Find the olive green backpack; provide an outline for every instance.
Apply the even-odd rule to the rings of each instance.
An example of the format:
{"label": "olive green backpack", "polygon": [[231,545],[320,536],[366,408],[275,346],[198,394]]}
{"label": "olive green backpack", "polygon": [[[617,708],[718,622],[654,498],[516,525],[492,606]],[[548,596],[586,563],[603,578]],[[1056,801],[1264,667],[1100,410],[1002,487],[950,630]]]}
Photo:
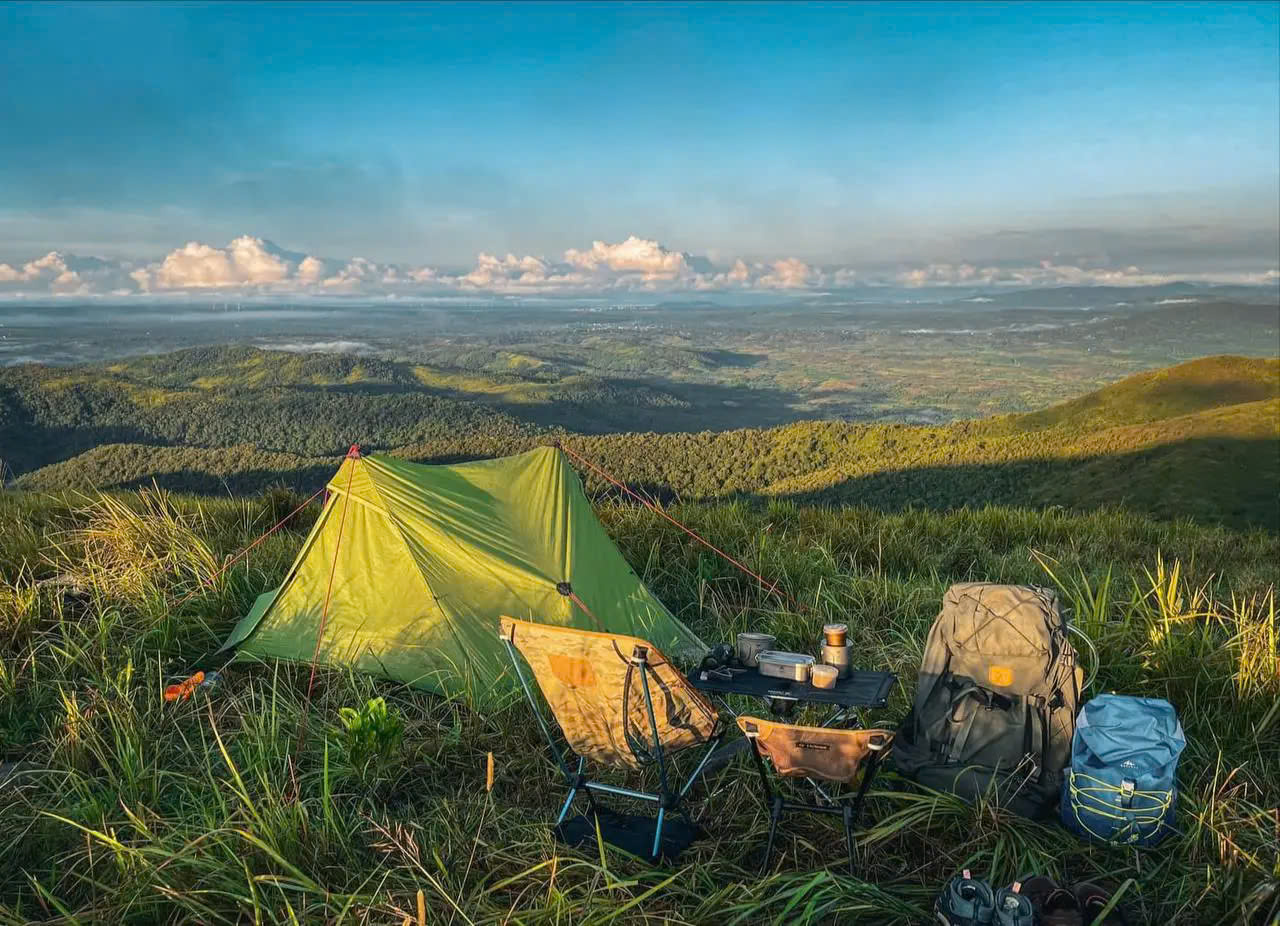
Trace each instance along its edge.
{"label": "olive green backpack", "polygon": [[974,583],[953,585],[945,595],[942,609],[928,635],[913,708],[899,729],[892,757],[897,770],[929,788],[951,792],[971,801],[983,794],[1021,815],[1037,817],[1055,810],[1064,768],[1068,765],[1083,677],[1053,590],[1035,587]]}

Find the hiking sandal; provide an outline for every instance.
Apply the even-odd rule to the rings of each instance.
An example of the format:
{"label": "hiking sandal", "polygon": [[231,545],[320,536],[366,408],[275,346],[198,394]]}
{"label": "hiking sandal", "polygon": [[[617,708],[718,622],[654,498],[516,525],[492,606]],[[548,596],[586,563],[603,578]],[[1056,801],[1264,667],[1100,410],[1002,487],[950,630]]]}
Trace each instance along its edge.
{"label": "hiking sandal", "polygon": [[1030,898],[1021,893],[1022,883],[1016,881],[1008,888],[997,889],[994,895],[994,925],[999,926],[1036,926],[1036,915]]}
{"label": "hiking sandal", "polygon": [[[1073,886],[1073,893],[1080,907],[1085,926],[1094,923],[1110,901],[1112,894],[1096,884],[1089,882],[1080,882]],[[1128,922],[1120,906],[1116,905],[1097,926],[1128,926]]]}
{"label": "hiking sandal", "polygon": [[995,922],[995,899],[991,886],[987,881],[972,878],[969,869],[964,869],[962,874],[952,878],[935,901],[934,912],[938,922],[945,926],[992,926]]}

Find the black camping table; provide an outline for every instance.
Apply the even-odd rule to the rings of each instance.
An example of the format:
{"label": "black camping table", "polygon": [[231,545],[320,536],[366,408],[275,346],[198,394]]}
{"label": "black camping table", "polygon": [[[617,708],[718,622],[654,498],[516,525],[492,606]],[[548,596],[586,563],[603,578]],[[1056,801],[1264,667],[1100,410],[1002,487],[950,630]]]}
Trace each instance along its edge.
{"label": "black camping table", "polygon": [[786,716],[797,703],[803,702],[836,706],[838,715],[857,708],[884,708],[896,678],[893,673],[877,671],[854,671],[828,689],[818,688],[809,683],[766,676],[753,669],[733,671],[729,677],[724,677],[721,670],[694,669],[688,676],[689,684],[701,691],[718,696],[739,695],[764,699],[773,713]]}
{"label": "black camping table", "polygon": [[[771,713],[782,718],[790,718],[797,703],[829,704],[833,709],[820,726],[834,726],[844,723],[852,710],[884,708],[897,677],[892,673],[879,671],[853,671],[830,689],[820,689],[808,683],[762,675],[754,669],[738,670],[725,677],[723,671],[695,669],[686,676],[691,686],[707,694],[714,695],[729,714],[737,716],[724,701],[724,696],[737,695],[758,698],[764,701]],[[705,763],[704,775],[722,768],[747,747],[747,740],[739,737],[718,748]],[[854,727],[862,725],[855,717]]]}

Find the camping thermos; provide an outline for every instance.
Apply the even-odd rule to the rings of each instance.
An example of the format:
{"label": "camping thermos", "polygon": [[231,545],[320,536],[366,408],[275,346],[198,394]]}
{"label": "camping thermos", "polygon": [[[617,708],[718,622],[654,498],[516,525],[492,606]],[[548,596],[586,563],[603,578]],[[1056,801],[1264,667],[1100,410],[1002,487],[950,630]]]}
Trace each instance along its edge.
{"label": "camping thermos", "polygon": [[763,633],[745,632],[737,634],[736,655],[740,664],[749,668],[754,668],[758,666],[758,659],[761,652],[771,650],[777,641],[773,635]]}
{"label": "camping thermos", "polygon": [[823,630],[822,663],[836,668],[841,679],[849,674],[851,662],[849,648],[847,644],[847,624],[841,623],[830,623],[824,625]]}
{"label": "camping thermos", "polygon": [[848,676],[850,669],[850,648],[846,646],[839,646],[823,645],[821,663],[835,667],[838,671],[838,675],[842,678]]}

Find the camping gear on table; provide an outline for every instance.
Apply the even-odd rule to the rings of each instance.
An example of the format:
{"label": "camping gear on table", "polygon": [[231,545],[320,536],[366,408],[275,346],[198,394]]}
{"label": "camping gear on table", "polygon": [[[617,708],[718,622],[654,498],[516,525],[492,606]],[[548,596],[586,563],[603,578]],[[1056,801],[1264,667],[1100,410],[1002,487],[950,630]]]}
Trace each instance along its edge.
{"label": "camping gear on table", "polygon": [[839,716],[854,708],[885,708],[889,694],[896,680],[896,675],[886,672],[858,670],[839,680],[834,688],[827,690],[817,688],[806,681],[802,682],[766,676],[756,672],[744,672],[725,677],[695,669],[688,676],[689,683],[698,690],[713,695],[737,695],[759,698],[771,707],[776,707],[780,702],[792,704],[802,702],[834,706]]}
{"label": "camping gear on table", "polygon": [[745,632],[737,634],[736,656],[741,665],[748,668],[756,668],[758,664],[758,658],[761,653],[772,649],[776,643],[776,638],[772,635],[764,633]]}
{"label": "camping gear on table", "polygon": [[970,801],[989,793],[1014,812],[1033,817],[1045,815],[1058,803],[1063,771],[1068,764],[1082,677],[1055,594],[1050,588],[973,583],[952,585],[928,636],[912,710],[900,728],[892,760],[902,773],[928,787],[952,792]]}
{"label": "camping gear on table", "polygon": [[803,682],[808,680],[809,669],[815,662],[814,657],[804,654],[779,651],[766,651],[759,654],[758,661],[759,675]]}
{"label": "camping gear on table", "polygon": [[[637,855],[672,859],[701,833],[685,814],[681,802],[723,735],[716,710],[650,642],[636,637],[546,625],[503,616],[498,637],[506,649],[513,672],[523,688],[570,792],[556,822],[556,836],[573,845],[594,838],[597,823],[605,840]],[[658,770],[658,793],[639,791],[591,780],[584,772],[587,760],[632,771],[651,764]],[[609,794],[656,803],[658,813],[650,831],[649,819],[598,809],[595,794]],[[555,742],[520,665],[523,657],[578,763],[574,772]],[[673,779],[672,753],[704,744],[708,748],[683,786]],[[577,794],[585,795],[591,815],[565,820]],[[666,818],[672,812],[685,816],[684,825]]]}
{"label": "camping gear on table", "polygon": [[847,642],[847,624],[839,623],[829,623],[823,626],[824,645],[836,647],[844,647]]}
{"label": "camping gear on table", "polygon": [[726,643],[720,643],[712,646],[700,663],[700,668],[709,669],[731,668],[736,657],[734,649]]}
{"label": "camping gear on table", "polygon": [[839,672],[834,666],[823,664],[815,664],[810,667],[810,683],[816,688],[827,690],[834,688],[839,676]]}
{"label": "camping gear on table", "polygon": [[[767,871],[779,821],[785,810],[840,815],[844,826],[850,873],[854,873],[853,833],[869,786],[877,771],[880,758],[893,743],[894,731],[882,729],[850,729],[791,725],[744,715],[737,717],[738,725],[752,745],[751,752],[759,776],[765,804],[770,809],[770,823],[762,869]],[[852,784],[862,771],[861,779],[852,802],[810,803],[787,801],[771,786],[762,757],[767,755],[779,776],[817,779],[838,784]]]}
{"label": "camping gear on table", "polygon": [[1085,703],[1077,720],[1071,747],[1071,759],[1061,791],[1061,816],[1066,827],[1081,836],[1095,841],[1152,847],[1172,832],[1177,793],[1176,770],[1186,740],[1174,708],[1167,700],[1102,694]]}
{"label": "camping gear on table", "polygon": [[641,582],[597,520],[579,478],[559,449],[544,446],[516,456],[449,465],[422,465],[387,456],[350,454],[328,485],[327,502],[280,587],[259,597],[218,652],[239,658],[274,657],[356,669],[448,695],[463,695],[473,704],[495,702],[518,687],[495,633],[500,615],[534,616],[544,623],[641,637],[675,658],[696,663],[707,649]]}
{"label": "camping gear on table", "polygon": [[851,665],[851,647],[844,645],[837,646],[825,643],[822,647],[822,663],[836,668],[839,675],[843,677],[849,673]]}

